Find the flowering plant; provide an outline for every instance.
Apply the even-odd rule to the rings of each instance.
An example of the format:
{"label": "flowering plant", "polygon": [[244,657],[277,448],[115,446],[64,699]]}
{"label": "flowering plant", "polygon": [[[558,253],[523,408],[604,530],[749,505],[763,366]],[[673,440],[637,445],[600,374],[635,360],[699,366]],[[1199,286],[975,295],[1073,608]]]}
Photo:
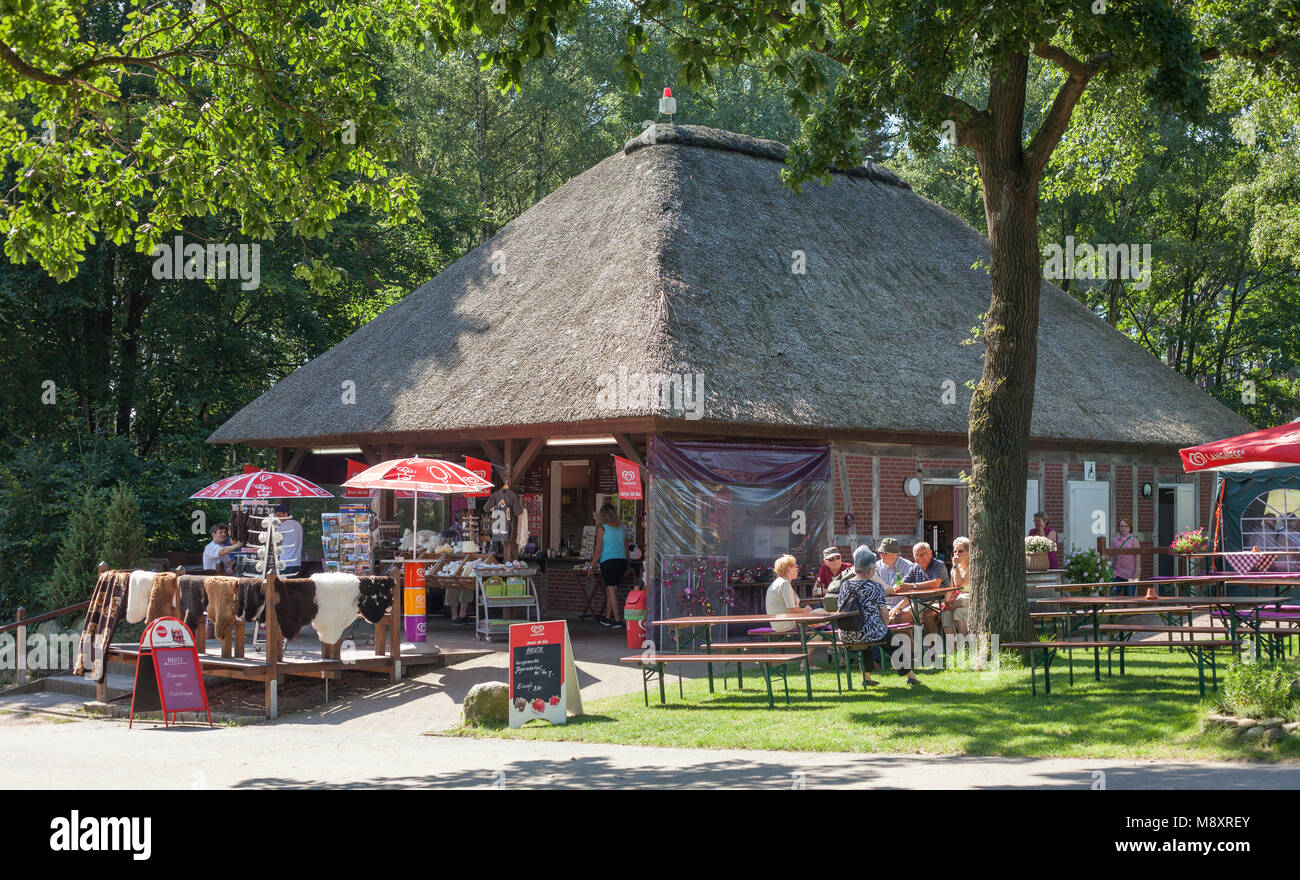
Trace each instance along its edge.
{"label": "flowering plant", "polygon": [[1175,553],[1184,554],[1204,551],[1209,545],[1209,541],[1202,528],[1187,530],[1176,535],[1170,545],[1170,550]]}
{"label": "flowering plant", "polygon": [[1045,536],[1033,535],[1025,537],[1025,553],[1046,552],[1051,552],[1056,550],[1055,543]]}

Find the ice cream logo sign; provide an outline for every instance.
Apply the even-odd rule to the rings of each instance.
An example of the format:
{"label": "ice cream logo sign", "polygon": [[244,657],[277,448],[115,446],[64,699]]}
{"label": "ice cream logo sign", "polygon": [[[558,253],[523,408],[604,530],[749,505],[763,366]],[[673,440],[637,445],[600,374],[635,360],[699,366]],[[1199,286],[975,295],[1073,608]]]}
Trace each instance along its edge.
{"label": "ice cream logo sign", "polygon": [[510,626],[510,700],[508,711],[510,727],[517,728],[532,720],[543,719],[555,724],[565,724],[569,713],[582,714],[581,698],[566,624],[563,620]]}

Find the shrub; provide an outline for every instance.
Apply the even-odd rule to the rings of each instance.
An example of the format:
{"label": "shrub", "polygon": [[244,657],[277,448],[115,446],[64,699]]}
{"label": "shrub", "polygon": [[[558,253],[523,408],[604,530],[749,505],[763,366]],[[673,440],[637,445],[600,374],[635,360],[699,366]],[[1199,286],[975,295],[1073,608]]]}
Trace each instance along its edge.
{"label": "shrub", "polygon": [[123,482],[119,481],[111,492],[107,503],[103,528],[103,539],[99,556],[101,560],[107,562],[111,569],[124,569],[135,568],[146,555],[146,542],[139,502],[134,492]]}
{"label": "shrub", "polygon": [[1105,556],[1094,548],[1073,553],[1066,557],[1064,568],[1067,582],[1072,583],[1096,583],[1109,581],[1113,574],[1113,570]]}
{"label": "shrub", "polygon": [[1227,669],[1219,692],[1218,703],[1220,710],[1235,715],[1256,718],[1287,717],[1292,709],[1291,683],[1296,673],[1281,665],[1266,665],[1259,663],[1246,663],[1236,660]]}
{"label": "shrub", "polygon": [[52,610],[85,601],[91,597],[98,574],[97,568],[103,544],[106,503],[101,491],[87,488],[81,495],[70,515],[54,561],[53,573],[40,595],[44,609]]}

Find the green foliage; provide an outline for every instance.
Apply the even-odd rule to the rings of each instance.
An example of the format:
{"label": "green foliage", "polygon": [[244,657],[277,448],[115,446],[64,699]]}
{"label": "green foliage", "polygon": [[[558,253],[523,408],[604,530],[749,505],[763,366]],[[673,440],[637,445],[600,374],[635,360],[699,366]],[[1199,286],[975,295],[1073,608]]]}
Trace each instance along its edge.
{"label": "green foliage", "polygon": [[276,222],[302,241],[320,238],[351,208],[366,208],[397,218],[409,217],[415,205],[412,182],[388,170],[386,137],[395,119],[376,98],[376,41],[382,37],[415,44],[424,39],[417,6],[404,0],[206,0],[205,4],[145,2],[83,4],[68,0],[5,0],[0,5],[0,95],[0,155],[13,174],[0,213],[6,255],[17,264],[33,259],[60,281],[74,277],[89,247],[103,240],[147,253],[189,218],[230,214],[240,238],[272,239]]}
{"label": "green foliage", "polygon": [[1105,556],[1093,548],[1083,551],[1079,551],[1067,555],[1064,564],[1065,577],[1069,583],[1099,583],[1109,581],[1113,575],[1113,571]]}
{"label": "green foliage", "polygon": [[1291,684],[1296,675],[1296,670],[1283,665],[1266,665],[1262,663],[1248,663],[1236,660],[1228,666],[1218,693],[1218,705],[1221,711],[1240,716],[1255,718],[1289,717],[1293,706]]}
{"label": "green foliage", "polygon": [[103,539],[99,557],[113,569],[127,569],[137,567],[145,556],[146,540],[141,520],[139,503],[134,493],[124,482],[119,481],[109,494],[104,514]]}
{"label": "green foliage", "polygon": [[102,491],[94,488],[86,488],[79,497],[69,516],[54,562],[52,574],[40,594],[40,600],[46,610],[69,606],[90,599],[98,574],[98,565],[105,535],[106,502]]}

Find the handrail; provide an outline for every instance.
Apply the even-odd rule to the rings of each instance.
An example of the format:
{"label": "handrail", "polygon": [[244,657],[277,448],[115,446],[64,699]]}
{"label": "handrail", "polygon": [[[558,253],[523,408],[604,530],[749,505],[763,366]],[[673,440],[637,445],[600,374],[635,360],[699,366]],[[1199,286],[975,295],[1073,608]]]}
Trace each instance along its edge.
{"label": "handrail", "polygon": [[91,604],[89,599],[80,603],[30,618],[21,617],[25,609],[19,608],[19,620],[13,623],[0,625],[0,633],[16,630],[22,627],[29,626],[49,620],[64,616],[68,614],[86,609]]}

